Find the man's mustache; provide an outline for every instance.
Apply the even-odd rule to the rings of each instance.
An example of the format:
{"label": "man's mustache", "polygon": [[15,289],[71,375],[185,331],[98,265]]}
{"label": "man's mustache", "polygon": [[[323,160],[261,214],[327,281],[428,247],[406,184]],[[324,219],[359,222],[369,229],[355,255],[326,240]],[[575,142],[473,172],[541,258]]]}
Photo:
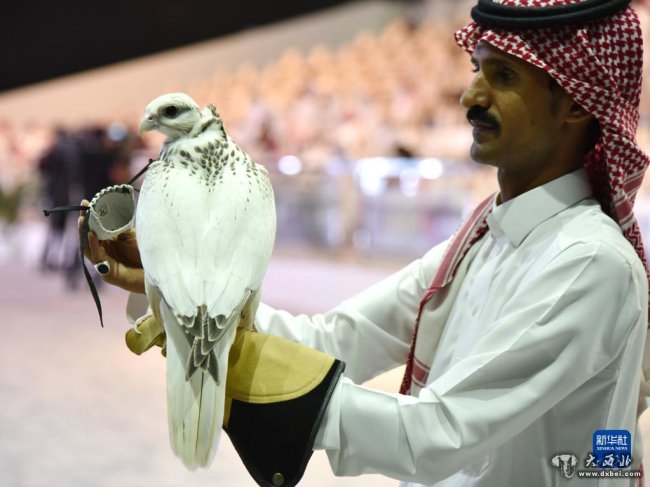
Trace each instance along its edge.
{"label": "man's mustache", "polygon": [[473,122],[488,125],[496,129],[499,129],[499,124],[489,112],[485,109],[478,106],[472,106],[467,113],[467,120],[471,123]]}

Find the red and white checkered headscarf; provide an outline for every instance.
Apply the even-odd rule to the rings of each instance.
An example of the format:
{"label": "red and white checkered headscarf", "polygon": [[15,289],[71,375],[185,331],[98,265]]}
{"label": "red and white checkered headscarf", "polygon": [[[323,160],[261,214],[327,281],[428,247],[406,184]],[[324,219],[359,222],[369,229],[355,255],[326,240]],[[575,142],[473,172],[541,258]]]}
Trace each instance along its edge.
{"label": "red and white checkered headscarf", "polygon": [[[650,160],[635,142],[635,135],[639,119],[643,48],[642,37],[638,17],[632,8],[626,7],[615,15],[577,25],[524,30],[506,30],[485,27],[473,22],[456,33],[456,42],[470,54],[479,42],[484,41],[501,50],[546,71],[572,98],[597,119],[600,125],[600,136],[593,150],[586,155],[584,162],[595,196],[603,208],[620,226],[625,237],[631,242],[644,265],[648,268],[639,228],[633,213],[633,203]],[[401,392],[408,393],[413,379],[421,386],[425,383],[429,368],[417,359],[414,352],[421,313],[426,303],[436,291],[451,281],[461,260],[474,243],[480,239],[487,229],[486,220],[492,208],[492,196],[481,203],[456,234],[449,246],[430,287],[421,302]],[[496,0],[502,6],[545,7],[578,3],[582,0]]]}

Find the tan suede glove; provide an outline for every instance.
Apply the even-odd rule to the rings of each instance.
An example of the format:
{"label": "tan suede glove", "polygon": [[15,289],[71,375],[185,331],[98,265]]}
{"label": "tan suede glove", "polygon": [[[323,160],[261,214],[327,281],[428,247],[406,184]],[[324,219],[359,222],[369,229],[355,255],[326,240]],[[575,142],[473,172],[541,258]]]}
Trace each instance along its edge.
{"label": "tan suede glove", "polygon": [[226,389],[224,428],[249,472],[259,485],[268,487],[293,486],[300,481],[313,451],[314,442],[331,396],[344,368],[343,362],[321,352],[279,337],[248,331],[239,331],[230,352]]}
{"label": "tan suede glove", "polygon": [[153,314],[149,314],[142,317],[135,323],[133,328],[129,329],[126,333],[125,338],[126,344],[130,351],[139,356],[154,346],[161,347],[162,354],[166,356],[166,336],[162,324],[155,318]]}

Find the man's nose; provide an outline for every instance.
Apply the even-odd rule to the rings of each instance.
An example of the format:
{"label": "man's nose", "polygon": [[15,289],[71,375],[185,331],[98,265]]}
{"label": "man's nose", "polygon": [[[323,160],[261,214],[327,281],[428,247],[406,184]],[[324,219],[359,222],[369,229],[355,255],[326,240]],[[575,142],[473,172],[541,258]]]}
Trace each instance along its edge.
{"label": "man's nose", "polygon": [[462,106],[468,109],[474,106],[479,106],[486,109],[489,108],[491,103],[487,84],[484,79],[482,73],[478,73],[470,84],[461,95],[460,102]]}

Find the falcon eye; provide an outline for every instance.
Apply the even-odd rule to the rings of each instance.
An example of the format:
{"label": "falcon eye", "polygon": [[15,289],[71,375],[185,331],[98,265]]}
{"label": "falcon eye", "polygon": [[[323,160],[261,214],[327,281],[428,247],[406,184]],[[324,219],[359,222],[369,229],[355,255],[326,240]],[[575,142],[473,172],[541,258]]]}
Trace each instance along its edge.
{"label": "falcon eye", "polygon": [[178,108],[174,106],[170,106],[165,108],[163,112],[165,116],[169,118],[173,118],[177,116],[179,112]]}

